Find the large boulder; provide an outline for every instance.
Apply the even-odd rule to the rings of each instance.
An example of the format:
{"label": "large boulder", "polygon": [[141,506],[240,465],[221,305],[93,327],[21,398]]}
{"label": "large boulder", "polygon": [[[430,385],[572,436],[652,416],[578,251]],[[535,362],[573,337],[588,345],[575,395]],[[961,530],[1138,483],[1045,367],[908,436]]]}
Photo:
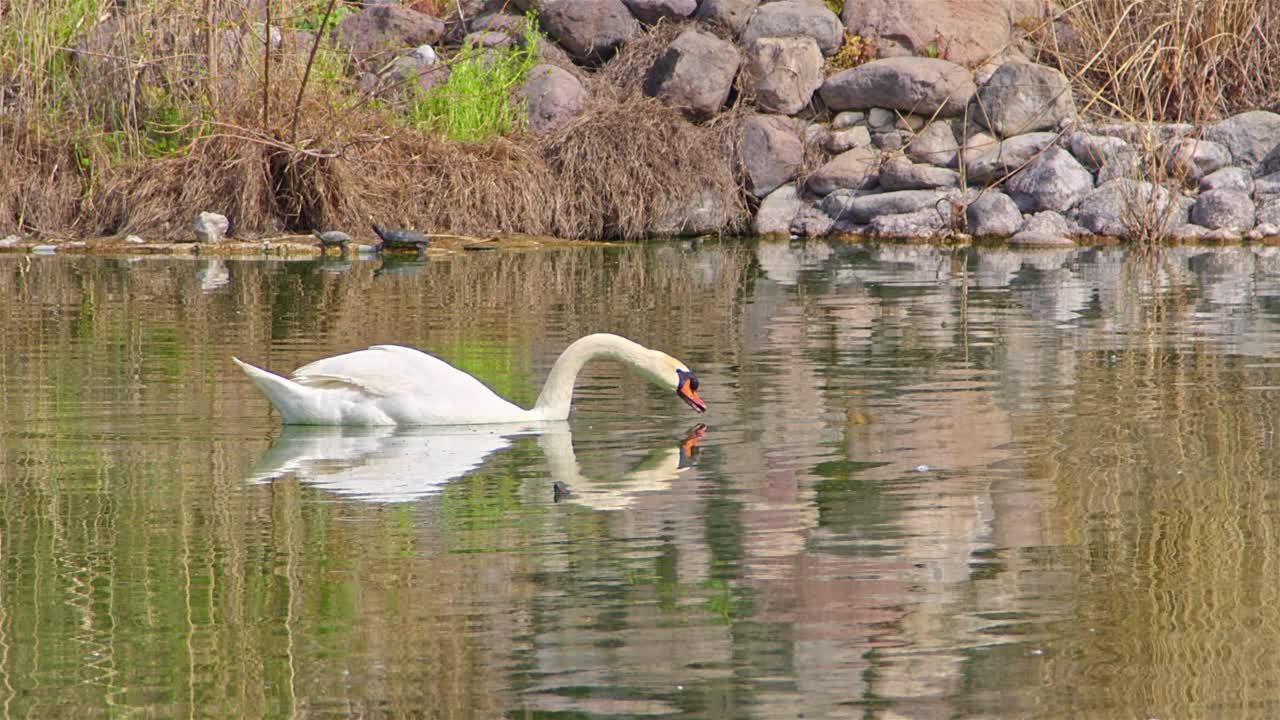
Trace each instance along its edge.
{"label": "large boulder", "polygon": [[790,233],[792,222],[805,206],[793,184],[787,184],[778,188],[764,197],[753,219],[752,230],[755,235],[786,235]]}
{"label": "large boulder", "polygon": [[1192,223],[1211,229],[1224,229],[1240,232],[1252,229],[1256,221],[1256,208],[1248,193],[1238,190],[1220,189],[1201,193],[1194,203],[1191,212]]}
{"label": "large boulder", "polygon": [[730,93],[740,62],[736,47],[712,34],[689,28],[679,35],[658,57],[645,78],[644,91],[646,95],[661,98],[671,105],[679,108],[692,120],[708,119],[723,107]]}
{"label": "large boulder", "polygon": [[596,65],[608,60],[615,54],[619,46],[639,31],[639,24],[621,0],[541,0],[539,7],[539,21],[550,37],[558,42],[576,62],[591,65]]}
{"label": "large boulder", "polygon": [[752,15],[760,4],[760,0],[702,0],[694,16],[700,21],[710,25],[723,28],[735,35],[742,33]]}
{"label": "large boulder", "polygon": [[816,42],[810,36],[789,38],[765,37],[753,41],[747,48],[744,75],[747,87],[754,92],[756,105],[763,111],[790,115],[798,113],[808,105],[813,94],[823,83],[823,58]]}
{"label": "large boulder", "polygon": [[1094,187],[1093,175],[1067,151],[1056,146],[1050,146],[1007,182],[1004,189],[1023,213],[1032,213],[1048,210],[1065,212],[1074,207],[1079,200]]}
{"label": "large boulder", "polygon": [[914,57],[899,57],[872,61],[832,75],[825,81],[820,90],[823,101],[833,110],[884,108],[928,116],[950,117],[962,114],[976,90],[970,71],[956,64],[938,59]]}
{"label": "large boulder", "polygon": [[336,28],[336,39],[338,44],[349,51],[357,60],[368,60],[384,54],[391,55],[405,49],[438,42],[445,32],[445,26],[442,21],[424,13],[399,5],[372,5],[346,17]]}
{"label": "large boulder", "polygon": [[932,210],[936,212],[950,198],[953,191],[937,190],[903,190],[865,195],[833,194],[823,200],[821,207],[838,222],[850,221],[856,224],[868,224],[878,215],[886,215],[912,213],[923,210]]}
{"label": "large boulder", "polygon": [[814,195],[824,196],[838,189],[846,189],[857,190],[871,187],[877,182],[880,163],[880,153],[870,147],[859,147],[847,151],[830,160],[807,178],[805,188]]}
{"label": "large boulder", "polygon": [[764,197],[796,177],[802,167],[804,158],[804,148],[792,119],[774,115],[756,115],[747,119],[743,125],[741,145],[741,170],[747,190],[757,198]]}
{"label": "large boulder", "polygon": [[935,121],[920,129],[906,144],[906,154],[917,162],[922,162],[944,168],[956,166],[959,146],[952,123],[947,121]]}
{"label": "large boulder", "polygon": [[1215,142],[1193,138],[1185,138],[1173,142],[1168,157],[1169,171],[1176,176],[1185,178],[1192,181],[1198,181],[1203,177],[1226,167],[1231,164],[1231,155],[1225,146]]}
{"label": "large boulder", "polygon": [[1167,189],[1148,182],[1121,178],[1111,180],[1100,185],[1081,200],[1077,217],[1080,223],[1089,231],[1095,234],[1117,237],[1124,237],[1144,223],[1159,221],[1165,226],[1170,227],[1186,224],[1188,211],[1185,206],[1177,202]]}
{"label": "large boulder", "polygon": [[953,170],[926,164],[913,163],[907,158],[899,156],[884,162],[881,167],[879,179],[880,186],[887,191],[944,188],[956,188],[960,185],[958,173]]}
{"label": "large boulder", "polygon": [[1076,112],[1069,81],[1061,71],[1049,67],[1022,62],[1008,62],[998,68],[976,94],[976,121],[1003,138],[1039,131],[1056,129],[1062,124],[1076,119]]}
{"label": "large boulder", "polygon": [[988,190],[978,195],[966,208],[966,221],[968,232],[979,237],[993,236],[1006,237],[1018,232],[1023,222],[1022,214],[1012,199],[1004,193],[994,190]]}
{"label": "large boulder", "polygon": [[1030,133],[992,144],[976,146],[973,151],[966,151],[965,168],[966,179],[969,184],[988,184],[999,181],[1003,178],[1021,169],[1057,140],[1056,133]]}
{"label": "large boulder", "polygon": [[535,132],[543,132],[555,129],[564,125],[581,111],[588,96],[582,85],[572,73],[556,66],[541,64],[531,69],[521,91],[527,105],[529,128]]}
{"label": "large boulder", "polygon": [[1220,169],[1199,179],[1198,190],[1203,193],[1211,190],[1222,189],[1238,190],[1251,194],[1254,190],[1254,179],[1249,171],[1239,167],[1231,166]]}
{"label": "large boulder", "polygon": [[[1233,164],[1240,166],[1251,167],[1259,163],[1280,144],[1280,114],[1259,110],[1242,113],[1209,126],[1204,132],[1204,139],[1222,144],[1230,151]],[[1263,169],[1260,174],[1266,174],[1269,170]]]}
{"label": "large boulder", "polygon": [[782,0],[760,6],[750,17],[741,38],[743,45],[764,37],[812,37],[824,55],[834,55],[840,48],[843,41],[843,27],[835,14],[821,3],[801,0]]}
{"label": "large boulder", "polygon": [[623,0],[635,18],[643,23],[651,25],[663,19],[677,20],[689,17],[695,10],[697,6],[696,0]]}
{"label": "large boulder", "polygon": [[857,0],[844,3],[842,18],[848,33],[873,39],[878,57],[939,55],[954,62],[970,66],[980,64],[1013,44],[1016,36],[1015,25],[1020,19],[1040,14],[1037,0]]}
{"label": "large boulder", "polygon": [[1100,135],[1077,131],[1070,135],[1068,143],[1072,153],[1085,167],[1095,172],[1119,159],[1136,158],[1136,152],[1130,143],[1119,137]]}
{"label": "large boulder", "polygon": [[910,212],[875,215],[867,225],[867,232],[874,236],[888,238],[922,239],[936,237],[949,229],[949,217],[939,203],[939,207],[929,207]]}

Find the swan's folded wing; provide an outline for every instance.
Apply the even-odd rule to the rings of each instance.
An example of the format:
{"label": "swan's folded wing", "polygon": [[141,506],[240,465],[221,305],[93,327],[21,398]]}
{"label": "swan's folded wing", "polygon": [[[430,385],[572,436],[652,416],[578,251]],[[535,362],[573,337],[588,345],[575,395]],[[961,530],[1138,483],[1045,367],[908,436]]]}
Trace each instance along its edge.
{"label": "swan's folded wing", "polygon": [[433,356],[411,348],[392,345],[378,345],[367,349],[315,361],[296,370],[293,376],[294,381],[309,387],[322,388],[351,388],[369,396],[400,400],[408,399],[414,407],[430,408],[430,414],[443,416],[470,417],[479,412],[504,413],[510,410],[519,410],[497,396],[479,380]]}

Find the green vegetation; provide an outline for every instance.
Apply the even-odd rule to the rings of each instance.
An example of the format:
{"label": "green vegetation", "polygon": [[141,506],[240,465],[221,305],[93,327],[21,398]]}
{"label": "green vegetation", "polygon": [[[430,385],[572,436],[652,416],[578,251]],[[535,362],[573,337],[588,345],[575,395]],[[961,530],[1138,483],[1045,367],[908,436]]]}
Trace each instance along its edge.
{"label": "green vegetation", "polygon": [[327,0],[316,0],[308,5],[298,8],[292,18],[292,25],[294,29],[312,33],[320,33],[331,30],[349,15],[354,13],[351,7],[344,2],[335,3],[326,23],[325,18],[325,13],[329,4]]}
{"label": "green vegetation", "polygon": [[443,85],[419,94],[407,109],[410,120],[417,128],[438,132],[456,141],[479,142],[496,135],[504,135],[523,128],[526,120],[526,111],[522,104],[512,98],[512,94],[538,62],[540,37],[536,29],[534,15],[526,16],[521,43],[505,48],[483,48],[471,45],[465,47],[452,59],[449,80]]}

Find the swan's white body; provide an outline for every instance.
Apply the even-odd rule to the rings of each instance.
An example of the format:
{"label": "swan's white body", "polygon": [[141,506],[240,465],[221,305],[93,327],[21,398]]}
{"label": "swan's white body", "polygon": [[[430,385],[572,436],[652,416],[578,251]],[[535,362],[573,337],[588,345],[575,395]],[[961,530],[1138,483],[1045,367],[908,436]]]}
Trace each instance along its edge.
{"label": "swan's white body", "polygon": [[335,425],[462,425],[563,420],[569,416],[574,381],[583,364],[595,358],[610,358],[624,363],[653,383],[674,389],[699,413],[706,408],[696,394],[697,382],[688,368],[674,358],[616,335],[598,334],[585,336],[569,346],[556,361],[534,407],[527,410],[506,401],[474,377],[429,354],[403,346],[383,345],[316,361],[297,369],[290,380],[233,358],[279,412],[286,424]]}

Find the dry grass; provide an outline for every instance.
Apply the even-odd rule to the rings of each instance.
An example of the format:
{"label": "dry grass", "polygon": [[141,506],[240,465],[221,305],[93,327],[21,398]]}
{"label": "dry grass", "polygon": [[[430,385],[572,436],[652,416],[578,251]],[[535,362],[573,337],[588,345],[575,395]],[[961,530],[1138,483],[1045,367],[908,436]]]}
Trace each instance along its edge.
{"label": "dry grass", "polygon": [[[306,76],[309,51],[289,30],[288,20],[314,1],[280,0],[272,5],[283,26],[284,42],[267,53],[235,0],[194,3],[154,0],[131,3],[128,18],[111,18],[104,0],[10,0],[0,32],[0,150],[13,160],[0,182],[0,235],[15,231],[58,237],[135,233],[159,239],[185,235],[191,217],[201,209],[225,213],[241,235],[322,227],[364,228],[371,217],[428,231],[471,234],[532,233],[574,238],[637,237],[695,193],[713,194],[735,220],[745,218],[741,192],[733,173],[735,112],[708,125],[696,125],[639,93],[643,69],[679,28],[664,24],[634,42],[603,70],[585,78],[594,102],[569,128],[546,136],[519,134],[480,144],[453,142],[410,128],[393,107],[371,102],[356,89],[349,59],[324,47]],[[89,53],[72,51],[86,37],[94,38]]]}
{"label": "dry grass", "polygon": [[1057,65],[1070,77],[1078,78],[1097,104],[1093,110],[1120,118],[1199,122],[1249,109],[1275,106],[1280,99],[1280,76],[1273,71],[1280,59],[1280,3],[1275,0],[1079,0],[1067,6],[1056,20],[1031,28],[1031,37],[1039,49],[1039,61]]}

